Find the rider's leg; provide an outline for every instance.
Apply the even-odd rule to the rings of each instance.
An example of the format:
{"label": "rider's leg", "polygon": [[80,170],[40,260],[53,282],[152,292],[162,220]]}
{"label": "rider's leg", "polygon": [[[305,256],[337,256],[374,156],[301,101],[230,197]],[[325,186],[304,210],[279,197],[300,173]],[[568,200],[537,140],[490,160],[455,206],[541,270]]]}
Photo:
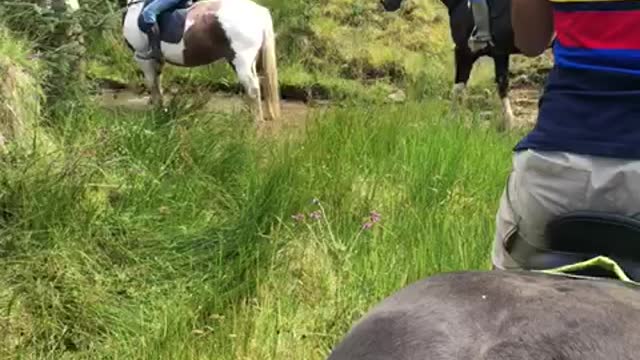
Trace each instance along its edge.
{"label": "rider's leg", "polygon": [[486,0],[470,0],[475,26],[474,31],[469,39],[469,46],[472,51],[477,51],[489,45],[491,41],[490,22],[490,11]]}
{"label": "rider's leg", "polygon": [[180,4],[184,2],[184,0],[155,0],[148,4],[142,11],[142,15],[145,25],[145,29],[142,29],[148,34],[151,50],[151,56],[160,62],[162,56],[161,54],[160,41],[161,43],[160,34],[160,30],[157,21],[158,16],[163,12],[176,7]]}
{"label": "rider's leg", "polygon": [[498,269],[522,269],[521,262],[510,255],[511,246],[516,238],[525,240],[534,247],[543,247],[545,227],[552,217],[571,211],[581,210],[600,211],[638,217],[638,205],[640,201],[640,160],[611,159],[571,153],[527,150],[516,153],[513,159],[513,169],[502,197],[496,219],[496,229],[492,255],[492,264]]}
{"label": "rider's leg", "polygon": [[159,26],[155,23],[149,30],[147,33],[151,50],[151,57],[160,62],[162,61],[161,43],[160,32]]}
{"label": "rider's leg", "polygon": [[146,5],[143,10],[142,15],[146,23],[151,24],[155,23],[158,15],[165,11],[176,7],[185,2],[185,0],[155,0]]}

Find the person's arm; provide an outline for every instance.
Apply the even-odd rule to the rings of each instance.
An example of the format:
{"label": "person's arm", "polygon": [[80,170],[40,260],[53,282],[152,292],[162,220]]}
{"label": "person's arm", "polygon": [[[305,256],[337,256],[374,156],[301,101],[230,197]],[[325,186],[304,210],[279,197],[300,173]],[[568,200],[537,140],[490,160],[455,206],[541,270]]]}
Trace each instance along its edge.
{"label": "person's arm", "polygon": [[546,50],[550,43],[554,34],[553,23],[553,16],[551,4],[548,0],[512,0],[512,24],[514,32],[516,46],[525,56],[534,57],[540,55]]}

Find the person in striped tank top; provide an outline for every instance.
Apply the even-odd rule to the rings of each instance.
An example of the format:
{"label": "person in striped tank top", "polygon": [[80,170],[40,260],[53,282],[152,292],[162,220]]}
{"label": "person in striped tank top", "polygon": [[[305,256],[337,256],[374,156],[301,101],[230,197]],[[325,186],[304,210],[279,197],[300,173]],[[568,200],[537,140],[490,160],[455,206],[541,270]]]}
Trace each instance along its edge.
{"label": "person in striped tank top", "polygon": [[507,180],[496,217],[496,230],[492,253],[492,262],[495,269],[522,269],[533,249],[545,248],[544,228],[553,217],[570,212],[583,210],[617,214],[637,218],[640,213],[640,1],[512,0],[512,20],[516,44],[523,54],[532,57],[542,54],[553,40],[554,66],[549,74],[540,100],[536,125],[514,148],[511,173]]}

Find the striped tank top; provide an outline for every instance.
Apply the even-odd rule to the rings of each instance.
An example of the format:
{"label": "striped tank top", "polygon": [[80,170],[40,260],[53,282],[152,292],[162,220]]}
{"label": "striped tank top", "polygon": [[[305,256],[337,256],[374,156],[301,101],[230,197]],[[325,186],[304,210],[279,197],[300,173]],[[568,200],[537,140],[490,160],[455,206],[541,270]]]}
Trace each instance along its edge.
{"label": "striped tank top", "polygon": [[640,0],[592,1],[561,0],[552,2],[556,37],[553,44],[554,66],[549,75],[539,102],[539,111],[536,125],[532,131],[516,145],[515,150],[534,149],[552,151],[564,151],[589,155],[622,158],[640,158]]}

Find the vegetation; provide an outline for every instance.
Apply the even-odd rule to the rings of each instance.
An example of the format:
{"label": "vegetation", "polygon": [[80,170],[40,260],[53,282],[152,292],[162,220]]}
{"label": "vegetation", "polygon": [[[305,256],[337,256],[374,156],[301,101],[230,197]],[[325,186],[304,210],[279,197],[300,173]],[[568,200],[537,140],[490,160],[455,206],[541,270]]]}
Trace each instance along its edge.
{"label": "vegetation", "polygon": [[229,116],[183,112],[181,108],[170,115],[89,110],[65,120],[60,133],[66,145],[60,164],[52,169],[50,157],[33,158],[16,164],[3,163],[2,185],[2,231],[4,335],[4,354],[57,358],[68,353],[90,358],[189,358],[244,359],[321,358],[366,308],[402,285],[435,272],[487,267],[496,201],[508,170],[509,147],[513,140],[448,117],[445,103],[428,106],[415,104],[392,108],[334,110],[316,118],[303,140],[253,139],[245,124]]}
{"label": "vegetation", "polygon": [[[100,107],[86,91],[97,83],[72,82],[61,95],[51,79],[64,79],[66,62],[53,56],[62,44],[48,42],[47,31],[32,32],[13,12],[0,15],[7,27],[0,28],[0,71],[22,75],[22,81],[4,82],[0,123],[31,123],[50,139],[48,143],[30,142],[31,147],[9,147],[0,157],[0,358],[79,359],[323,359],[356,319],[373,304],[408,283],[436,272],[487,268],[498,199],[509,170],[510,150],[518,135],[497,133],[469,112],[450,114],[448,102],[437,97],[448,92],[449,71],[445,61],[449,46],[442,9],[432,2],[410,3],[400,16],[375,12],[375,1],[332,0],[320,8],[317,1],[269,0],[277,19],[283,84],[308,89],[323,89],[334,99],[349,100],[342,106],[312,112],[302,136],[258,137],[246,113],[211,112],[203,106],[206,98],[187,94],[173,98],[166,112]],[[115,31],[103,33],[94,15],[116,7],[110,2],[91,3],[76,19],[87,31],[87,73],[92,81],[109,76],[117,80],[134,78],[136,71]],[[233,82],[223,66],[193,70],[171,70],[167,83],[200,87]],[[401,106],[372,101],[401,85],[414,92]],[[41,107],[55,105],[56,111],[39,112]],[[17,109],[9,120],[6,109]]]}
{"label": "vegetation", "polygon": [[15,42],[6,28],[0,26],[0,78],[4,79],[0,85],[0,124],[0,147],[4,151],[8,143],[17,141],[20,146],[25,146],[29,138],[35,136],[34,132],[39,120],[40,112],[39,96],[42,94],[37,81],[40,76],[40,70],[37,65],[28,61],[28,51],[23,43]]}

